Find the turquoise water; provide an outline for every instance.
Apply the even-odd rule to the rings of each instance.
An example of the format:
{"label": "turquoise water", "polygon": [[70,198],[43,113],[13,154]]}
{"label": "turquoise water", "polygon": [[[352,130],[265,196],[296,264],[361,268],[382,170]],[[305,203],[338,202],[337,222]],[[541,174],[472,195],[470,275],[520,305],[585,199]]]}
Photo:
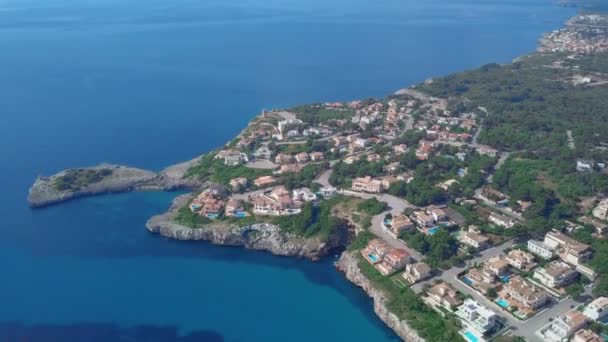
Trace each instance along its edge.
{"label": "turquoise water", "polygon": [[234,217],[239,218],[244,218],[248,216],[247,212],[235,212],[234,215]]}
{"label": "turquoise water", "polygon": [[505,309],[508,309],[510,305],[510,303],[506,300],[502,298],[499,298],[496,302],[498,305]]}
{"label": "turquoise water", "polygon": [[436,234],[439,229],[439,228],[440,227],[436,226],[431,228],[428,230],[429,235],[432,235]]}
{"label": "turquoise water", "polygon": [[379,261],[379,258],[374,254],[368,254],[368,258],[372,261],[374,262],[374,263]]}
{"label": "turquoise water", "polygon": [[471,286],[473,286],[474,282],[469,278],[465,276],[465,277],[462,278],[463,282],[468,285]]}
{"label": "turquoise water", "polygon": [[0,116],[1,195],[0,266],[4,273],[0,286],[0,341],[321,341],[394,341],[398,338],[375,317],[368,298],[333,269],[333,258],[315,263],[202,243],[170,241],[148,233],[143,226],[150,215],[164,211],[175,194],[144,193],[88,198],[41,210],[30,210],[25,203],[27,188],[37,175],[105,161],[155,169],[193,157],[229,140],[263,109],[316,101],[344,100],[384,94],[430,77],[491,62],[505,62],[534,48],[539,34],[558,26],[576,10],[557,7],[551,1],[504,0],[356,1],[237,0],[233,1],[163,0],[0,0]]}
{"label": "turquoise water", "polygon": [[510,275],[502,275],[504,276],[500,276],[501,281],[504,283],[508,283],[510,278]]}
{"label": "turquoise water", "polygon": [[467,339],[468,341],[473,342],[477,342],[478,340],[478,339],[474,334],[469,331],[468,331],[464,333],[464,335]]}

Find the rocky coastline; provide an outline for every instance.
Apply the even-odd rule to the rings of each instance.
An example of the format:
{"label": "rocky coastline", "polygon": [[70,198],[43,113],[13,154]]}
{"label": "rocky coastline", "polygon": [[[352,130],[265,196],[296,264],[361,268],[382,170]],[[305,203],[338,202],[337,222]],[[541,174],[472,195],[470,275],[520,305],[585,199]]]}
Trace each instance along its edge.
{"label": "rocky coastline", "polygon": [[178,209],[189,201],[191,195],[183,195],[176,198],[167,212],[163,214],[154,216],[148,220],[146,226],[149,231],[171,239],[184,240],[206,241],[216,245],[231,246],[240,246],[248,249],[266,251],[278,256],[287,256],[305,258],[316,261],[335,251],[343,249],[348,242],[344,235],[339,232],[325,240],[317,237],[311,238],[304,238],[284,233],[279,226],[267,223],[258,223],[244,226],[230,225],[223,223],[213,223],[201,228],[191,228],[178,224],[173,219]]}
{"label": "rocky coastline", "polygon": [[65,170],[51,176],[39,176],[29,190],[27,200],[31,208],[40,208],[83,197],[112,193],[118,193],[139,190],[156,190],[169,191],[181,189],[195,189],[203,185],[198,181],[185,177],[186,170],[197,160],[195,159],[190,161],[172,166],[160,172],[155,172],[147,170],[119,165],[107,164],[103,163],[96,166],[77,169],[94,171],[105,170],[111,170],[112,174],[95,183],[89,184],[77,190],[58,190],[54,183],[57,179],[66,175],[71,169]]}
{"label": "rocky coastline", "polygon": [[363,275],[359,268],[357,259],[352,252],[344,251],[336,264],[336,268],[340,271],[344,273],[346,278],[353,283],[364,290],[373,301],[374,311],[379,318],[400,337],[405,341],[412,342],[424,342],[424,339],[418,335],[416,331],[409,326],[406,321],[400,319],[388,310],[385,304],[387,300],[386,295],[380,290],[374,287],[372,283]]}

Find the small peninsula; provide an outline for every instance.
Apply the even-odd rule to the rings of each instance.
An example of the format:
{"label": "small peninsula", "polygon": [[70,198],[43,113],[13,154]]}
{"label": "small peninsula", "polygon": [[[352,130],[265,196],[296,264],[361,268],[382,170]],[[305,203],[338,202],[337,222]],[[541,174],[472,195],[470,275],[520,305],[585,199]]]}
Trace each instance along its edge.
{"label": "small peninsula", "polygon": [[269,251],[273,254],[318,260],[329,255],[341,253],[335,267],[373,299],[375,313],[405,341],[601,341],[608,333],[608,265],[608,89],[608,14],[581,14],[567,21],[564,27],[541,36],[537,51],[504,65],[488,64],[478,68],[428,80],[383,98],[310,104],[264,112],[254,118],[240,134],[224,146],[186,162],[156,172],[109,164],[65,170],[49,177],[38,177],[29,191],[28,202],[35,209],[85,196],[140,190],[189,190],[187,194],[177,196],[168,211],[148,219],[147,230],[172,239],[208,241],[215,244]]}

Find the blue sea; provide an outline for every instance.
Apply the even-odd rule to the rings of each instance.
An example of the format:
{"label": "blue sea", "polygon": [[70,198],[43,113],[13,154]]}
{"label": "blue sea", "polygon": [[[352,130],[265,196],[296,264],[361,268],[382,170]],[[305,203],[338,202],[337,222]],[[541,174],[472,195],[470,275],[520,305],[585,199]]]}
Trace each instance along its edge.
{"label": "blue sea", "polygon": [[577,10],[558,6],[551,0],[173,0],[0,0],[0,271],[0,341],[394,341],[399,339],[374,316],[370,300],[333,269],[334,256],[317,263],[202,243],[171,241],[148,233],[144,226],[147,217],[165,210],[176,193],[136,193],[88,198],[40,210],[29,210],[26,201],[27,189],[37,175],[100,162],[121,163],[154,170],[192,157],[228,141],[264,108],[286,107],[307,102],[344,100],[384,95],[427,78],[492,62],[508,62],[516,56],[533,51],[541,33],[558,27]]}

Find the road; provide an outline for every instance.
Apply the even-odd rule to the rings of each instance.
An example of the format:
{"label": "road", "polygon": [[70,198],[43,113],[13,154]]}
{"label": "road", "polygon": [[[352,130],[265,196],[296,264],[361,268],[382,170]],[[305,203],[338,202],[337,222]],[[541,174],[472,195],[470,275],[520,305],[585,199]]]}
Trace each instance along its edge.
{"label": "road", "polygon": [[[453,285],[454,288],[463,293],[469,295],[480,303],[498,313],[506,322],[511,328],[514,335],[522,336],[528,341],[542,341],[542,339],[535,334],[538,330],[549,322],[549,318],[555,317],[565,312],[570,310],[571,306],[581,304],[569,297],[559,302],[555,301],[550,304],[550,306],[533,317],[524,321],[518,319],[505,312],[495,303],[471,288],[457,279],[458,274],[466,269],[463,267],[453,267],[440,275],[420,283],[416,284],[411,287],[416,293],[421,293],[426,283],[430,284],[438,279]],[[513,246],[514,242],[510,240],[501,245],[484,251],[478,256],[467,262],[468,266],[479,264],[495,256],[502,254],[504,250]],[[591,289],[585,289],[584,297],[590,294]]]}

